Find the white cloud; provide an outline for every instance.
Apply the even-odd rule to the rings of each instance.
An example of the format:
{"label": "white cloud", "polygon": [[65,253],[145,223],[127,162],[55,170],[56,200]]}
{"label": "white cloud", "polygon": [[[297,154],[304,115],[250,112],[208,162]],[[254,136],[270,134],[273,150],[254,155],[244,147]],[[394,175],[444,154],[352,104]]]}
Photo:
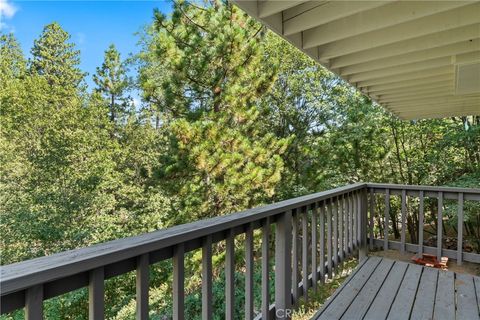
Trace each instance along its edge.
{"label": "white cloud", "polygon": [[10,2],[12,1],[6,0],[0,0],[0,20],[4,18],[12,18],[15,14],[17,11],[17,7]]}
{"label": "white cloud", "polygon": [[19,9],[8,0],[0,0],[0,31],[13,32],[15,31],[14,27],[6,23],[5,20],[8,19],[12,18],[15,14],[17,11]]}

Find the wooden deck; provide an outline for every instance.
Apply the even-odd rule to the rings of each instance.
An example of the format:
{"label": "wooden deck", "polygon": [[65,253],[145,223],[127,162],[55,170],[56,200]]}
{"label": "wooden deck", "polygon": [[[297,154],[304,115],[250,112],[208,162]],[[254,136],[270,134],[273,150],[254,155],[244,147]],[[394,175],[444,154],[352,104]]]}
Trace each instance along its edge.
{"label": "wooden deck", "polygon": [[480,320],[480,277],[456,273],[378,257],[369,257],[361,263],[313,318],[329,320],[336,319],[435,319]]}

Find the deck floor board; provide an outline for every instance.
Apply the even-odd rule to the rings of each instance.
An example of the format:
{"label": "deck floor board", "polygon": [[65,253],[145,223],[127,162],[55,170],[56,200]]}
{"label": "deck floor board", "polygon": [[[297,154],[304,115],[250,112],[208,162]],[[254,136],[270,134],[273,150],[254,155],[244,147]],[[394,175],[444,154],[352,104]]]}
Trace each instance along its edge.
{"label": "deck floor board", "polygon": [[364,287],[359,293],[355,299],[343,315],[341,319],[348,320],[362,319],[368,310],[369,305],[370,305],[376,296],[381,286],[385,280],[394,262],[390,260],[382,260],[381,262]]}
{"label": "deck floor board", "polygon": [[457,296],[456,294],[457,300],[456,319],[461,320],[478,320],[480,319],[478,306],[476,296],[473,277],[463,274],[456,274],[455,285]]}
{"label": "deck floor board", "polygon": [[455,319],[455,300],[454,273],[446,271],[439,271],[438,278],[437,288],[435,300],[434,315],[434,319],[439,320],[444,320]]}
{"label": "deck floor board", "polygon": [[403,280],[401,283],[396,296],[388,314],[387,319],[392,320],[400,320],[407,319],[410,315],[412,309],[421,275],[422,273],[422,267],[417,265],[410,264]]}
{"label": "deck floor board", "polygon": [[433,268],[423,268],[422,276],[420,281],[411,315],[410,317],[414,319],[423,320],[428,320],[432,319],[434,307],[438,276],[438,270]]}
{"label": "deck floor board", "polygon": [[361,319],[374,320],[397,319],[431,319],[440,320],[445,319],[460,320],[465,319],[480,320],[480,277],[440,270],[388,259],[376,257],[370,257],[356,268],[354,272],[317,313],[312,319]]}
{"label": "deck floor board", "polygon": [[397,294],[398,289],[403,279],[408,267],[408,263],[396,262],[393,266],[388,276],[385,280],[380,290],[375,298],[373,302],[370,306],[365,318],[368,319],[382,320],[386,318],[389,312],[391,306]]}
{"label": "deck floor board", "polygon": [[335,296],[335,300],[329,305],[325,309],[323,313],[319,315],[318,319],[323,320],[340,319],[346,309],[347,309],[373,273],[381,261],[383,259],[377,258],[369,258],[362,266],[362,267],[347,284],[338,295]]}

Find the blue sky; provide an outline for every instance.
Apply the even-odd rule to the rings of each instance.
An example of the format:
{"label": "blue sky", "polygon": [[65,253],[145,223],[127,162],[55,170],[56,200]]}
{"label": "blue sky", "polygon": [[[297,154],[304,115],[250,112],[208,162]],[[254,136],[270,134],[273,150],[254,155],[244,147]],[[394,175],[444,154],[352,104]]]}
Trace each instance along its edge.
{"label": "blue sky", "polygon": [[171,3],[166,1],[22,1],[0,0],[0,27],[2,32],[13,32],[21,44],[25,54],[29,53],[34,41],[40,34],[44,25],[56,21],[72,36],[71,41],[77,44],[77,48],[81,50],[81,69],[89,73],[87,83],[92,86],[91,76],[102,62],[105,49],[112,43],[114,43],[124,59],[131,53],[137,53],[136,44],[139,38],[135,35],[142,27],[152,21],[153,9],[157,8],[167,14],[171,11]]}

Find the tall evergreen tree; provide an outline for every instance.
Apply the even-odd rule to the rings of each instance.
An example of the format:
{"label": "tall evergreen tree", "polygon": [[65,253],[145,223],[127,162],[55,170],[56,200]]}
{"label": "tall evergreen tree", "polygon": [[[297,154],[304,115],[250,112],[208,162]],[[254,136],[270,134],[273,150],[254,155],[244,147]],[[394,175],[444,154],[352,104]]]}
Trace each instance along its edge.
{"label": "tall evergreen tree", "polygon": [[180,214],[172,216],[172,223],[183,222],[202,217],[219,215],[257,205],[271,198],[283,171],[283,163],[280,156],[288,143],[288,139],[279,139],[265,131],[259,121],[258,105],[262,96],[271,86],[275,77],[275,64],[265,64],[264,44],[265,28],[233,6],[219,1],[213,1],[203,8],[187,2],[175,2],[171,18],[167,18],[157,11],[155,17],[155,31],[149,38],[153,43],[146,45],[160,64],[147,64],[151,69],[143,74],[162,73],[156,78],[164,80],[157,85],[165,102],[163,111],[174,119],[168,125],[170,137],[170,151],[165,158],[165,165],[161,173],[165,184],[172,193],[182,199],[177,210]]}
{"label": "tall evergreen tree", "polygon": [[7,79],[19,78],[20,76],[24,75],[26,68],[26,61],[22,51],[20,45],[12,33],[8,34],[0,34],[0,84],[4,84]]}
{"label": "tall evergreen tree", "polygon": [[176,116],[195,116],[210,111],[217,113],[221,111],[233,112],[254,105],[258,100],[270,87],[275,76],[276,66],[273,60],[267,65],[263,54],[264,46],[265,28],[233,5],[217,0],[212,0],[209,5],[202,7],[183,1],[175,2],[170,20],[158,11],[155,14],[155,25],[158,31],[152,38],[156,43],[157,60],[162,61],[164,67],[162,71],[168,75],[161,84],[166,101],[165,105]]}
{"label": "tall evergreen tree", "polygon": [[75,45],[69,42],[70,36],[58,23],[54,22],[45,26],[39,38],[34,41],[34,45],[31,51],[32,59],[30,66],[31,72],[38,74],[46,78],[49,85],[59,88],[70,89],[78,89],[85,75],[79,68],[80,60],[80,51],[75,49]]}
{"label": "tall evergreen tree", "polygon": [[108,101],[110,117],[110,120],[115,123],[117,121],[123,116],[126,110],[128,99],[124,96],[129,85],[126,66],[121,60],[120,54],[114,45],[112,43],[106,51],[105,50],[104,60],[101,67],[97,67],[96,74],[92,77],[97,86],[96,90],[102,93]]}

